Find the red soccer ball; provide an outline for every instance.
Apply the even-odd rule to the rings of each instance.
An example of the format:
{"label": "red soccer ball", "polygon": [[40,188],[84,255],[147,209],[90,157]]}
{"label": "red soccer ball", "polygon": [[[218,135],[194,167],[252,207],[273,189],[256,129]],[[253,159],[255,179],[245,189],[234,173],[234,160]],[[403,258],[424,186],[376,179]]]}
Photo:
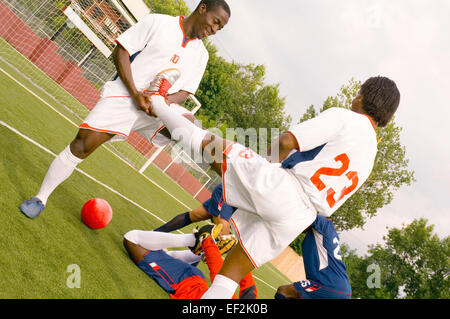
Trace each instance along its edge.
{"label": "red soccer ball", "polygon": [[99,229],[103,228],[108,225],[112,218],[112,208],[106,200],[99,198],[93,198],[86,202],[83,206],[81,212],[81,218],[84,224],[93,229]]}

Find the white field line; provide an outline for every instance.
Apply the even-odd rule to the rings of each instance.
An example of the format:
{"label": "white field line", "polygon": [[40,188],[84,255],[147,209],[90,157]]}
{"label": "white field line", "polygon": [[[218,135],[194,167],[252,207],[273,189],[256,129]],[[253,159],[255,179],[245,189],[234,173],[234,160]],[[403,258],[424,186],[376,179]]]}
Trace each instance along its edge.
{"label": "white field line", "polygon": [[[140,205],[109,186],[96,179],[90,175],[78,168],[74,168],[79,172],[100,185],[104,187],[141,209],[153,216],[155,218],[164,223],[167,222],[156,215]],[[57,155],[37,142],[30,138],[4,122],[0,120],[0,124],[7,128],[28,141],[51,155],[56,157]],[[49,104],[33,92],[19,82],[13,77],[8,73],[0,67],[0,71],[1,71],[19,85],[42,102],[48,106],[53,110],[60,115],[65,119],[71,123],[76,126],[76,124],[64,115],[55,109]],[[191,210],[192,209],[180,201],[156,183],[146,176],[141,174],[156,186],[162,190],[180,203],[184,206]],[[254,274],[253,277],[266,285],[274,290],[278,290]],[[107,148],[106,149],[116,156],[122,161],[131,167],[129,164]],[[179,233],[183,233],[182,232],[178,230]]]}
{"label": "white field line", "polygon": [[[74,169],[87,177],[93,181],[104,187],[132,204],[146,212],[155,218],[163,223],[167,223],[165,221],[147,209],[143,207],[134,201],[125,196],[118,191],[107,185],[98,180],[82,170],[78,168]],[[58,155],[54,153],[34,140],[27,136],[23,134],[19,131],[6,123],[0,120],[0,124],[39,148],[55,157]],[[260,281],[272,289],[276,290],[276,288],[272,286],[257,276],[253,275],[254,278]],[[182,234],[184,233],[179,230],[177,231]]]}
{"label": "white field line", "polygon": [[[57,110],[52,106],[35,93],[29,89],[21,83],[6,71],[0,67],[0,71],[1,71],[20,86],[47,106],[63,118],[73,125],[78,127],[78,125],[63,114]],[[167,194],[187,209],[192,210],[194,207],[190,207],[171,194],[158,184],[146,175],[142,174],[141,175],[152,183],[161,190]],[[124,163],[134,170],[136,170],[131,165],[104,145],[101,146],[103,147]]]}
{"label": "white field line", "polygon": [[[145,211],[151,215],[155,218],[164,223],[167,222],[162,219],[156,215],[140,205],[122,194],[118,191],[103,183],[82,170],[78,168],[74,169],[79,172],[95,182],[99,184],[127,201],[131,203],[137,207]],[[58,156],[57,155],[45,147],[40,144],[17,130],[4,122],[0,120],[0,124],[36,146],[55,157]]]}

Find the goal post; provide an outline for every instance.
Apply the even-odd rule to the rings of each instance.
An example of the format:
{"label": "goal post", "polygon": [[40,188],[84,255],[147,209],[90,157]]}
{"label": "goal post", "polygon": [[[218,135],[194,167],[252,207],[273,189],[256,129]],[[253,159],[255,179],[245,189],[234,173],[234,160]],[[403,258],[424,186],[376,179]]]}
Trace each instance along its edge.
{"label": "goal post", "polygon": [[[33,87],[52,102],[59,111],[69,117],[75,125],[79,125],[99,100],[101,89],[105,83],[113,78],[117,72],[111,54],[116,44],[115,39],[146,13],[143,9],[144,2],[140,0],[43,0],[39,1],[27,0],[1,0],[0,5],[0,13],[2,20],[0,27],[0,60],[29,81]],[[132,133],[127,141],[109,143],[105,146],[126,161],[140,173],[144,174],[150,164],[162,169],[156,164],[158,156],[170,156],[163,153],[164,149],[157,149],[136,132]],[[166,170],[168,174],[180,165],[201,181],[203,185],[211,180],[206,171],[185,156],[180,155],[172,166]],[[194,115],[201,106],[195,96],[189,94],[189,108]],[[123,8],[127,3],[134,3],[134,8]],[[174,152],[169,155],[177,156]],[[142,2],[138,6],[135,2]]]}

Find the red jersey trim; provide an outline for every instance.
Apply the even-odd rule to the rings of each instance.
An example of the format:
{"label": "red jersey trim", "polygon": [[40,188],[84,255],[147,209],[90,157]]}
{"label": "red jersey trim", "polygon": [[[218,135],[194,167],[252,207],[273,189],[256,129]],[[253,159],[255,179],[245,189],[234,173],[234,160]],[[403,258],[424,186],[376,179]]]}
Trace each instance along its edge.
{"label": "red jersey trim", "polygon": [[116,38],[115,42],[121,46],[127,53],[130,57],[131,56],[129,52],[123,45],[124,44],[121,44]]}
{"label": "red jersey trim", "polygon": [[185,17],[181,16],[179,18],[179,24],[183,34],[183,38],[181,44],[182,47],[185,48],[189,42],[190,42],[197,39],[198,38],[192,38],[185,42],[186,35],[184,29],[182,25],[182,21],[184,18]]}
{"label": "red jersey trim", "polygon": [[150,141],[153,140],[153,139],[161,130],[165,128],[165,125],[162,125],[161,127],[157,129],[150,139]]}
{"label": "red jersey trim", "polygon": [[222,190],[223,196],[223,198],[225,203],[227,202],[226,198],[225,183],[225,175],[227,168],[227,161],[226,157],[231,151],[232,148],[235,143],[231,143],[233,144],[228,145],[224,151],[223,152],[223,153],[225,156],[223,159],[222,166],[222,184],[223,192]]}
{"label": "red jersey trim", "polygon": [[297,138],[291,131],[287,131],[288,133],[292,135],[295,139],[297,143],[298,147],[298,149],[297,147],[298,151],[302,151],[300,149],[300,144]]}
{"label": "red jersey trim", "polygon": [[248,251],[243,244],[240,234],[239,230],[233,219],[234,218],[230,218],[230,220],[232,223],[239,239],[239,242],[244,251],[251,262],[255,268],[258,268],[258,266],[251,256]]}
{"label": "red jersey trim", "polygon": [[128,138],[128,135],[124,133],[120,132],[119,132],[108,130],[96,128],[90,126],[86,123],[82,123],[79,127],[80,128],[93,130],[95,131],[108,133],[113,134],[118,134],[123,136],[127,138]]}
{"label": "red jersey trim", "polygon": [[368,114],[362,114],[368,118],[372,126],[376,133],[376,127],[374,123],[370,117],[371,116],[366,115]]}

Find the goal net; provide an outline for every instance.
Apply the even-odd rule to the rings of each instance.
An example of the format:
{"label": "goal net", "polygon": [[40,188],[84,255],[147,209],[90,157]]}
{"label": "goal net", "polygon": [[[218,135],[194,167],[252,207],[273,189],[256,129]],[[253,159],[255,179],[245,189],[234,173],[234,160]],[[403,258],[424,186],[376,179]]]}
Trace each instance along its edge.
{"label": "goal net", "polygon": [[[1,0],[0,5],[0,12],[2,19],[0,26],[0,60],[10,73],[19,74],[45,100],[78,126],[97,102],[100,96],[100,91],[104,84],[117,74],[112,57],[116,38],[136,22],[145,10],[129,8],[122,6],[125,1],[109,0]],[[199,166],[188,156],[170,145],[163,149],[158,149],[137,133],[133,132],[126,142],[106,143],[107,147],[143,174],[150,174],[149,166],[156,167],[168,175],[195,197],[201,200],[208,195],[205,189],[214,187],[216,177],[212,180],[207,170]],[[183,106],[195,113],[201,105],[192,95]],[[203,191],[205,196],[199,196]]]}

